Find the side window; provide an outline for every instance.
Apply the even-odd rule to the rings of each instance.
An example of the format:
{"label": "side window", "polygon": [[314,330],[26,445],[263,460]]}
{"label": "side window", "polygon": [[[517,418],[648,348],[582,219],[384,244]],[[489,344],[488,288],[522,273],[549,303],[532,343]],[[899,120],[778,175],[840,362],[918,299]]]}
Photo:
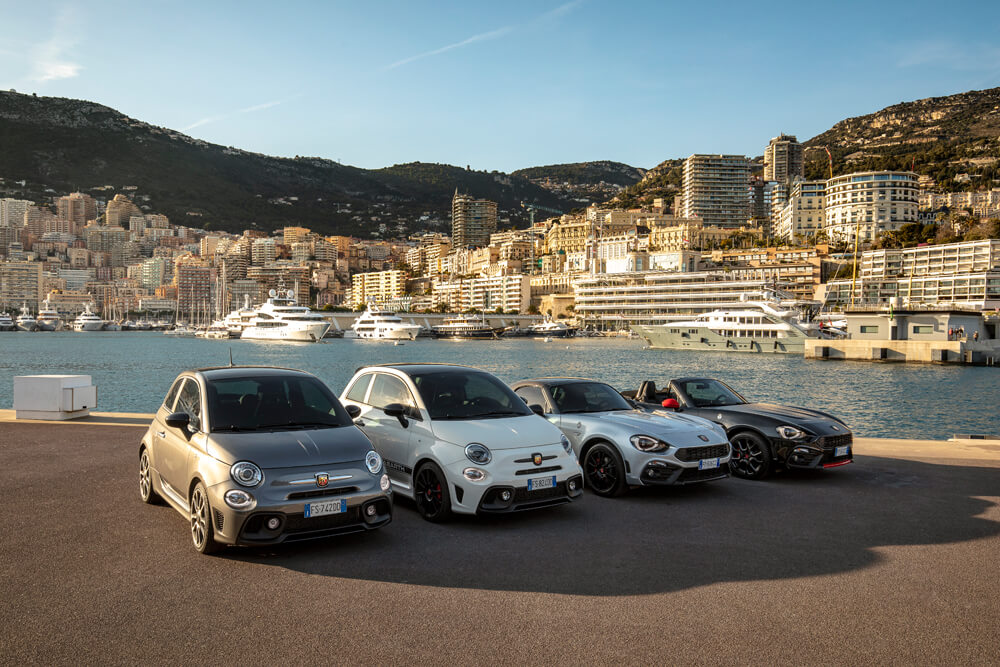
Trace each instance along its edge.
{"label": "side window", "polygon": [[358,378],[346,394],[345,399],[361,403],[365,403],[365,396],[372,379],[373,374],[369,373]]}
{"label": "side window", "polygon": [[187,413],[190,417],[190,425],[192,430],[200,430],[200,423],[201,405],[200,390],[196,381],[190,378],[188,378],[179,394],[177,402],[176,411]]}
{"label": "side window", "polygon": [[546,405],[541,389],[538,386],[528,386],[520,387],[515,392],[518,396],[522,398],[528,406],[534,405],[538,405],[545,409]]}
{"label": "side window", "polygon": [[382,408],[389,404],[398,403],[411,408],[415,411],[415,404],[409,390],[401,379],[387,374],[380,373],[375,376],[369,402],[373,407]]}
{"label": "side window", "polygon": [[185,378],[181,378],[176,380],[170,389],[164,401],[164,407],[169,411],[173,411],[173,405],[180,388],[183,383]]}

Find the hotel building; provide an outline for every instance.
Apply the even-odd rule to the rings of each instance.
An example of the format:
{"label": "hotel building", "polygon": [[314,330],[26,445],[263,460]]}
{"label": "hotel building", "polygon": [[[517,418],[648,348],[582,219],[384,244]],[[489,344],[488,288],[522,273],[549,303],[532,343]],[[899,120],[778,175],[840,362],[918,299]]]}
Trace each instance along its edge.
{"label": "hotel building", "polygon": [[829,241],[841,240],[853,242],[856,234],[861,241],[874,241],[880,232],[898,230],[903,224],[918,222],[918,191],[917,174],[910,172],[879,171],[852,173],[830,179],[826,182],[825,195],[825,227]]}

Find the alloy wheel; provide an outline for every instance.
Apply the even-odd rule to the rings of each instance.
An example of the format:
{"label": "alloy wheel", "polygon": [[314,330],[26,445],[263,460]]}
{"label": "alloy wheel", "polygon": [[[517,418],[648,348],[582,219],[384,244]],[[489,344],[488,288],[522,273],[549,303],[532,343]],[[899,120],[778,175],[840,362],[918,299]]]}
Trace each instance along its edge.
{"label": "alloy wheel", "polygon": [[197,487],[192,495],[190,513],[192,537],[196,549],[203,550],[208,536],[208,502],[201,488]]}
{"label": "alloy wheel", "polygon": [[747,436],[737,436],[731,440],[733,450],[731,462],[737,473],[747,477],[757,477],[765,466],[765,455],[757,439]]}
{"label": "alloy wheel", "polygon": [[588,452],[585,463],[585,470],[588,485],[597,493],[608,493],[617,485],[620,472],[617,463],[609,453],[602,448],[594,448]]}
{"label": "alloy wheel", "polygon": [[139,484],[140,496],[143,501],[148,501],[151,495],[151,477],[149,460],[147,451],[145,449],[140,453],[139,474]]}
{"label": "alloy wheel", "polygon": [[442,485],[435,472],[430,466],[426,466],[418,472],[415,482],[415,497],[423,516],[435,516],[441,511],[443,504],[443,494]]}

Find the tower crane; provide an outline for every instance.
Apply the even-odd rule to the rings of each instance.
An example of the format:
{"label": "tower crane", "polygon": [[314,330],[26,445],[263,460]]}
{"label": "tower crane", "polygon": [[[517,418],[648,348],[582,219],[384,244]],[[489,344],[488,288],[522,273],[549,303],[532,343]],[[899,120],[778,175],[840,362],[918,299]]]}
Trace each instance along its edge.
{"label": "tower crane", "polygon": [[553,213],[557,215],[563,215],[563,211],[533,203],[529,203],[522,201],[521,206],[529,212],[530,225],[529,223],[529,232],[531,244],[531,256],[530,273],[533,274],[536,267],[534,230],[535,212],[538,211]]}

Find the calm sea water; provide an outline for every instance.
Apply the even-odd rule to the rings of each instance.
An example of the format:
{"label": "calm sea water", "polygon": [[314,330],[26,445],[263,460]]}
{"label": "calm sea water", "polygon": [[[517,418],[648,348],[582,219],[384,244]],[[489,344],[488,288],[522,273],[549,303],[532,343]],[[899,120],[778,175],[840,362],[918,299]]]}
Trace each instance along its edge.
{"label": "calm sea water", "polygon": [[861,436],[945,439],[955,433],[1000,433],[997,393],[1000,370],[993,368],[805,360],[793,355],[754,355],[643,349],[641,340],[608,338],[545,341],[526,339],[475,341],[420,340],[399,345],[374,341],[332,340],[318,344],[291,344],[175,338],[155,332],[45,333],[0,332],[0,409],[13,406],[13,376],[36,374],[90,374],[99,391],[99,411],[154,412],[175,376],[184,369],[228,364],[231,349],[235,364],[281,366],[306,370],[318,376],[338,394],[360,365],[398,362],[443,362],[465,364],[488,370],[508,382],[532,377],[565,375],[600,379],[620,389],[635,389],[642,380],[653,379],[660,385],[670,378],[686,375],[715,377],[724,380],[749,399],[812,407],[837,414]]}

